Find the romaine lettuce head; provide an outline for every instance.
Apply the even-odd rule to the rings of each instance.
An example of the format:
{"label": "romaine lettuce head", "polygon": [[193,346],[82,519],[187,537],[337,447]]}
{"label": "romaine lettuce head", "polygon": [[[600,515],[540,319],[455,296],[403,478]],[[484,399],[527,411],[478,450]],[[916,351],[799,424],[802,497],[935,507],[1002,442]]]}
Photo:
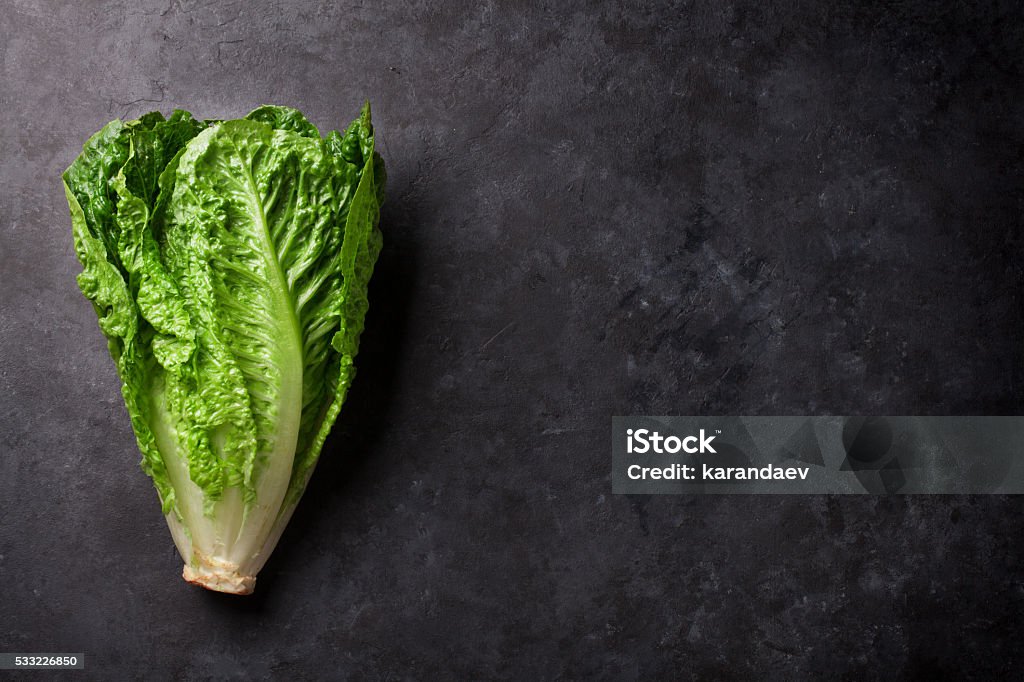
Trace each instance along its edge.
{"label": "romaine lettuce head", "polygon": [[94,308],[122,383],[122,392],[142,456],[142,467],[155,483],[171,533],[185,563],[183,578],[213,590],[248,595],[298,502],[355,374],[354,362],[368,304],[367,286],[382,243],[378,223],[385,178],[383,161],[375,151],[369,105],[343,135],[333,131],[325,137],[296,109],[264,105],[241,120],[203,121],[177,110],[168,118],[153,112],[131,122],[112,121],[95,134],[63,176],[76,250],[83,267],[77,283]]}

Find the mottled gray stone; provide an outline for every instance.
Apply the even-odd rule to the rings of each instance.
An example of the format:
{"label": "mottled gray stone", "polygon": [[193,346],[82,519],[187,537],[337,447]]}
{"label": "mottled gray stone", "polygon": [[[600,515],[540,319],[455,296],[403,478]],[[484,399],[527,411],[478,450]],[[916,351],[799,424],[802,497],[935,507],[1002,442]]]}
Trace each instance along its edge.
{"label": "mottled gray stone", "polygon": [[[85,651],[90,679],[800,679],[1018,676],[1024,661],[1021,498],[624,498],[610,493],[610,417],[615,414],[1014,414],[1022,405],[1023,23],[1018,3],[718,2],[622,7],[614,3],[251,2],[2,0],[0,18],[0,650]],[[89,135],[111,118],[182,107],[206,117],[237,116],[264,102],[297,105],[322,129],[346,124],[370,98],[391,182],[382,221],[387,241],[374,285],[359,379],[304,501],[251,599],[228,598],[188,586],[139,458],[94,314],[75,286],[76,263],[59,175]]]}

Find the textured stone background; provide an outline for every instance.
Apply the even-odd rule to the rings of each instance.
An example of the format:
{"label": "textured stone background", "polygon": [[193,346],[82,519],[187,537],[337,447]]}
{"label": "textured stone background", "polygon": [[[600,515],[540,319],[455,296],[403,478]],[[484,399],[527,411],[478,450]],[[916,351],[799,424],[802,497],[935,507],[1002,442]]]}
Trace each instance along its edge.
{"label": "textured stone background", "polygon": [[[767,679],[1017,675],[1024,664],[1024,500],[1017,498],[624,498],[610,495],[611,414],[1012,414],[1021,412],[1024,371],[1021,292],[1024,19],[1017,3],[689,2],[659,8],[588,3],[405,3],[124,1],[112,3],[0,0],[0,612],[0,651],[85,651],[91,679],[648,679],[655,676]],[[76,289],[69,220],[58,177],[87,136],[111,118],[182,106],[206,117],[239,116],[262,102],[293,104],[323,128],[346,124],[370,97],[391,182],[383,222],[387,243],[374,286],[359,380],[305,499],[252,599],[224,597],[188,587],[138,456],[93,312]]]}

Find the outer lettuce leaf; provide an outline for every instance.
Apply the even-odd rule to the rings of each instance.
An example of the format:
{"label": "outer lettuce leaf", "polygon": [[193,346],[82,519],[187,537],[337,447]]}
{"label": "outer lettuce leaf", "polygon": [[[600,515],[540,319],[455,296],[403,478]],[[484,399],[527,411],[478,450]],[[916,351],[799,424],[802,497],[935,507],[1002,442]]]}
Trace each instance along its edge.
{"label": "outer lettuce leaf", "polygon": [[333,131],[324,140],[298,110],[265,105],[241,120],[201,122],[178,110],[167,120],[155,112],[130,123],[112,122],[96,134],[64,175],[77,251],[84,268],[78,283],[96,309],[123,383],[123,393],[143,455],[143,468],[152,476],[186,567],[186,578],[226,591],[251,591],[253,578],[273,548],[305,486],[354,375],[354,361],[367,307],[366,288],[382,242],[377,225],[384,184],[384,164],[374,150],[369,105],[343,136]]}
{"label": "outer lettuce leaf", "polygon": [[[301,449],[296,464],[290,491],[293,503],[300,496],[330,429],[338,414],[355,374],[354,361],[368,306],[367,290],[372,271],[382,246],[381,234],[377,227],[386,179],[384,164],[374,150],[370,112],[367,105],[360,119],[352,124],[342,141],[342,150],[348,143],[349,155],[335,155],[335,163],[362,164],[357,187],[350,203],[338,218],[345,221],[344,241],[340,253],[341,287],[337,300],[340,306],[340,329],[331,337],[331,346],[337,353],[337,372],[332,368],[327,386],[331,399],[325,415],[319,422],[304,423],[304,433],[313,437],[310,445]],[[328,138],[328,148],[335,141]]]}
{"label": "outer lettuce leaf", "polygon": [[[155,193],[146,190],[146,178],[159,173],[159,168],[203,127],[186,113],[176,111],[168,122],[157,112],[127,124],[114,120],[89,139],[82,153],[63,175],[71,215],[76,252],[85,269],[78,277],[79,286],[94,306],[122,381],[122,391],[143,458],[142,467],[153,479],[166,513],[174,504],[174,493],[152,431],[148,383],[154,363],[154,339],[159,331],[179,331],[183,321],[172,305],[161,305],[159,298],[174,301],[174,292],[160,292],[160,282],[143,275],[146,261],[155,262],[154,240],[143,231]],[[134,197],[126,187],[126,174],[143,197]],[[150,322],[140,312],[139,307],[155,311]],[[159,341],[155,345],[158,352],[163,344]]]}

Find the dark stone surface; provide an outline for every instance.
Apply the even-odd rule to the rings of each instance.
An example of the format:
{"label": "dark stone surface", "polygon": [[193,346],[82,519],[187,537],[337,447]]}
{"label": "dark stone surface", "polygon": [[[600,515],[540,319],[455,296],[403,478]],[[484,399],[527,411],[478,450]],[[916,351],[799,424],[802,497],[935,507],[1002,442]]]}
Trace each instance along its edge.
{"label": "dark stone surface", "polygon": [[[1021,224],[1024,105],[1021,90],[1024,27],[1018,3],[683,3],[664,7],[576,4],[249,2],[64,2],[0,1],[0,126],[0,651],[85,651],[90,679],[401,679],[900,678],[1017,676],[1024,662],[1024,501],[1019,498],[625,498],[610,495],[611,414],[1015,414],[1022,408]],[[300,510],[250,599],[229,598],[189,587],[139,459],[94,314],[77,290],[69,220],[58,177],[88,135],[111,118],[182,106],[207,117],[238,116],[264,101],[298,106],[324,129],[349,122],[369,97],[391,178],[383,223],[387,242],[373,290],[360,377]]]}

